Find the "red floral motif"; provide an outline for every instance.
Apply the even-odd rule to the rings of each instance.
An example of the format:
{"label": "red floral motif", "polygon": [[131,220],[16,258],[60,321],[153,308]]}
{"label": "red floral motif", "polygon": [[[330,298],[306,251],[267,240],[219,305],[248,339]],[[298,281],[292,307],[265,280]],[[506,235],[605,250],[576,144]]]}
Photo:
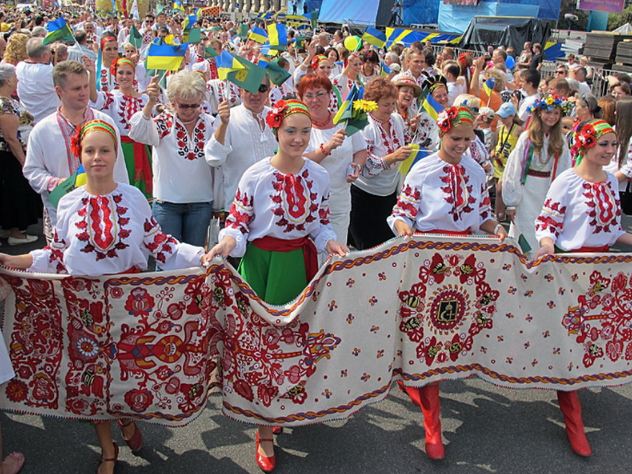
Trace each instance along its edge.
{"label": "red floral motif", "polygon": [[145,389],[139,390],[140,389],[135,389],[129,391],[124,394],[124,399],[128,406],[134,411],[138,413],[142,413],[146,411],[149,406],[153,403],[153,395],[149,390]]}
{"label": "red floral motif", "polygon": [[619,198],[611,187],[609,180],[605,182],[593,183],[584,182],[583,187],[584,190],[583,195],[586,199],[585,203],[589,210],[588,215],[590,219],[589,223],[594,230],[594,234],[603,232],[607,233],[617,229],[619,225],[621,213],[620,202]]}
{"label": "red floral motif", "polygon": [[9,400],[16,403],[24,401],[27,397],[28,393],[28,389],[26,384],[19,380],[14,380],[9,381],[6,387],[5,392]]}
{"label": "red floral motif", "polygon": [[121,99],[118,111],[117,112],[120,122],[125,130],[129,130],[131,128],[130,121],[133,115],[138,112],[142,110],[143,106],[144,106],[142,97],[137,97],[127,96],[121,95]]}
{"label": "red floral motif", "polygon": [[134,288],[127,299],[125,304],[125,308],[129,313],[131,315],[135,317],[147,317],[153,309],[155,304],[154,298],[150,295],[146,289],[142,288]]}
{"label": "red floral motif", "polygon": [[230,227],[238,230],[244,234],[249,233],[249,225],[254,217],[253,210],[253,197],[241,192],[241,190],[237,189],[235,197],[229,211],[229,215],[226,220],[226,227]]}
{"label": "red floral motif", "polygon": [[392,215],[395,217],[401,217],[409,220],[415,222],[416,217],[417,217],[419,201],[421,197],[421,192],[416,188],[414,188],[409,185],[405,185],[402,190],[398,198],[398,200],[393,210]]}
{"label": "red floral motif", "polygon": [[496,308],[495,303],[500,295],[498,291],[492,289],[486,279],[486,270],[482,264],[477,262],[475,253],[464,257],[456,254],[444,256],[436,252],[432,259],[424,261],[419,271],[419,282],[413,284],[409,290],[399,292],[400,305],[399,314],[401,319],[399,328],[411,341],[417,343],[416,350],[417,358],[430,365],[436,361],[440,363],[450,361],[454,362],[464,353],[472,349],[474,337],[484,329],[491,329]]}
{"label": "red floral motif", "polygon": [[630,301],[632,301],[632,277],[623,273],[619,273],[612,279],[604,278],[599,271],[593,271],[590,277],[590,286],[586,293],[578,296],[578,306],[569,306],[562,318],[562,326],[566,328],[569,335],[575,336],[576,342],[582,345],[584,349],[583,362],[586,368],[592,366],[597,360],[606,356],[614,363],[623,357],[626,360],[632,360],[632,311],[630,311]]}
{"label": "red floral motif", "polygon": [[167,112],[163,112],[153,119],[156,125],[160,139],[162,139],[166,136],[171,133],[172,129],[175,119],[172,114]]}
{"label": "red floral motif", "polygon": [[473,185],[468,184],[470,179],[461,164],[456,165],[446,164],[443,169],[444,175],[440,179],[444,185],[441,189],[444,194],[444,200],[453,207],[450,212],[454,221],[462,220],[462,215],[473,211],[471,205],[476,202],[476,198],[472,195]]}
{"label": "red floral motif", "polygon": [[567,207],[556,201],[554,201],[550,198],[547,198],[544,203],[542,213],[537,217],[535,225],[536,230],[550,232],[556,237],[558,237],[563,227],[563,219],[567,209]]}
{"label": "red floral motif", "polygon": [[275,193],[269,196],[276,206],[273,211],[277,226],[282,227],[284,232],[305,231],[306,225],[319,219],[325,223],[328,222],[328,209],[326,197],[321,198],[320,206],[318,201],[319,195],[314,189],[314,181],[309,177],[309,173],[307,168],[297,175],[285,175],[279,172],[274,173],[275,180],[272,184]]}

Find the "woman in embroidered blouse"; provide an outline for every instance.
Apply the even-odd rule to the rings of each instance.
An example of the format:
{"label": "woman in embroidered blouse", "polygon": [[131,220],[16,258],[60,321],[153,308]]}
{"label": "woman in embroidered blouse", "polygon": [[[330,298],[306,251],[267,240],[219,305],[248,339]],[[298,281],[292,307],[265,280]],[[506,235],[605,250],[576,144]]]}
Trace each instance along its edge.
{"label": "woman in embroidered blouse", "polygon": [[384,78],[377,78],[365,87],[364,99],[376,102],[379,108],[369,114],[368,124],[362,132],[367,144],[368,157],[359,177],[352,185],[351,190],[352,206],[349,233],[355,247],[360,250],[367,249],[387,241],[393,234],[386,223],[386,219],[397,200],[397,187],[400,179],[399,170],[400,162],[406,159],[411,153],[412,149],[405,145],[404,122],[400,115],[394,112],[398,90],[391,82]]}
{"label": "woman in embroidered blouse", "polygon": [[179,240],[195,245],[204,246],[206,238],[207,230],[212,214],[213,188],[213,172],[205,160],[204,146],[213,134],[213,116],[201,112],[201,105],[206,96],[206,86],[201,75],[192,71],[180,71],[171,77],[166,93],[172,107],[152,119],[151,114],[160,94],[160,88],[156,76],[152,79],[147,91],[149,98],[143,110],[135,114],[130,121],[129,135],[132,140],[152,146],[153,195],[155,199],[153,206],[153,213],[163,230]]}
{"label": "woman in embroidered blouse", "polygon": [[[113,176],[117,147],[116,132],[108,123],[100,120],[86,121],[72,138],[72,152],[81,159],[87,178],[87,183],[64,196],[59,202],[57,222],[51,246],[24,255],[12,256],[0,254],[0,264],[11,267],[37,272],[67,273],[75,276],[94,276],[146,270],[148,256],[152,255],[165,269],[175,269],[196,266],[208,261],[202,248],[181,243],[163,232],[151,213],[149,205],[140,191],[129,185],[115,182]],[[98,473],[113,473],[119,450],[112,440],[111,423],[101,421],[95,425],[102,451],[102,457]],[[124,439],[134,452],[142,448],[142,434],[133,422],[119,420]]]}
{"label": "woman in embroidered blouse", "polygon": [[348,57],[346,66],[341,74],[333,79],[333,84],[339,88],[343,101],[347,96],[355,83],[358,87],[362,85],[360,73],[363,63],[359,53],[357,52],[353,52]]}
{"label": "woman in embroidered blouse", "polygon": [[512,223],[508,234],[517,240],[522,234],[531,248],[535,251],[537,244],[534,225],[535,219],[540,211],[551,182],[560,174],[571,166],[570,153],[561,131],[561,122],[563,102],[560,97],[546,95],[541,99],[536,101],[531,109],[532,117],[527,130],[521,134],[516,146],[508,158],[502,180],[502,199],[506,206],[506,216]]}
{"label": "woman in embroidered blouse", "polygon": [[[501,242],[508,236],[503,227],[494,219],[491,209],[484,170],[465,152],[474,136],[473,128],[474,116],[468,108],[452,106],[439,115],[438,122],[441,132],[441,147],[439,151],[421,160],[408,174],[397,202],[388,218],[388,225],[397,236],[411,236],[416,231],[431,233],[444,233],[466,235],[481,231],[498,236]],[[422,410],[425,435],[426,455],[433,460],[444,459],[445,453],[441,435],[439,382],[420,387],[404,387],[411,398]],[[437,200],[442,194],[443,200]]]}
{"label": "woman in embroidered blouse", "polygon": [[[593,120],[579,124],[575,136],[575,151],[578,157],[578,165],[563,172],[554,180],[549,189],[542,209],[535,223],[536,237],[540,246],[535,258],[560,252],[607,252],[610,246],[616,243],[632,246],[632,234],[625,232],[621,225],[621,212],[618,191],[618,182],[614,175],[603,170],[609,164],[616,152],[618,143],[614,129],[604,120]],[[589,442],[585,434],[581,411],[581,404],[577,391],[558,391],[557,395],[566,426],[567,435],[572,449],[576,454],[586,457],[592,454]]]}
{"label": "woman in embroidered blouse", "polygon": [[[207,255],[243,257],[239,266],[239,272],[264,302],[276,305],[286,304],[299,294],[317,272],[317,251],[343,256],[348,252],[346,246],[338,242],[329,220],[329,178],[326,170],[315,162],[304,158],[303,154],[309,142],[312,123],[309,111],[304,103],[294,100],[278,101],[266,119],[278,139],[279,148],[276,154],[253,165],[244,174],[240,182],[224,228],[219,235],[219,242]],[[256,438],[256,458],[258,466],[265,472],[273,471],[276,462],[271,427],[260,426]]]}
{"label": "woman in embroidered blouse", "polygon": [[91,105],[96,109],[102,111],[110,116],[119,130],[127,171],[131,184],[143,192],[148,199],[152,199],[152,187],[151,154],[148,146],[133,140],[129,137],[129,131],[131,127],[130,121],[133,115],[143,109],[149,99],[148,95],[140,94],[135,86],[135,65],[129,58],[118,58],[111,65],[111,73],[119,87],[111,91],[97,91],[95,73],[94,69],[90,70],[91,89],[90,93]]}
{"label": "woman in embroidered blouse", "polygon": [[101,38],[100,43],[100,47],[102,54],[102,61],[100,71],[98,71],[99,76],[97,79],[97,89],[105,92],[114,90],[117,85],[115,74],[113,74],[110,67],[114,61],[118,58],[118,44],[116,36],[110,32],[105,32]]}
{"label": "woman in embroidered blouse", "polygon": [[333,125],[333,114],[328,108],[329,94],[333,85],[328,79],[314,75],[303,77],[298,86],[298,96],[307,104],[312,120],[312,125],[310,142],[308,148],[309,152],[305,156],[324,167],[328,172],[331,186],[329,203],[331,224],[339,242],[346,243],[350,219],[351,205],[350,185],[359,177],[360,172],[366,161],[366,142],[361,133],[355,133],[350,137],[345,134],[344,124]]}
{"label": "woman in embroidered blouse", "polygon": [[[401,73],[394,76],[390,81],[397,87],[398,93],[396,106],[398,114],[403,118],[405,125],[405,142],[419,144],[421,148],[427,148],[434,149],[432,141],[425,133],[426,127],[421,125],[422,113],[417,113],[418,110],[417,99],[421,94],[421,88],[413,77],[405,73]],[[436,126],[435,121],[426,116],[425,119],[429,119],[429,124]],[[438,145],[438,132],[434,145]]]}

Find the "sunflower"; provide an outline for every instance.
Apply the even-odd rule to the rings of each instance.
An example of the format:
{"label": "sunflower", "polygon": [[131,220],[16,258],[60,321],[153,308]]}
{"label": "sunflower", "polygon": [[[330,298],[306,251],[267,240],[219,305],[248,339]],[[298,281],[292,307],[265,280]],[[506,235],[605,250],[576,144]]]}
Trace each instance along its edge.
{"label": "sunflower", "polygon": [[353,101],[353,109],[356,111],[361,111],[365,113],[369,113],[377,109],[378,107],[376,102],[362,99]]}

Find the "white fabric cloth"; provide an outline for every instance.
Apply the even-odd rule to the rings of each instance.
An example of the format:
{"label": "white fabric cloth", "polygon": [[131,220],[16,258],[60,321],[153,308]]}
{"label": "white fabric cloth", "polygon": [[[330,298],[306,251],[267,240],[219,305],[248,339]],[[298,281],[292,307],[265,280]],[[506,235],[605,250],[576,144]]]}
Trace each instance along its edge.
{"label": "white fabric cloth", "polygon": [[83,57],[88,57],[91,61],[96,62],[97,58],[97,54],[90,48],[86,45],[81,45],[76,43],[68,48],[68,60],[72,60],[76,61],[81,62]]}
{"label": "white fabric cloth", "polygon": [[[208,113],[215,115],[218,111],[219,102],[226,100],[226,82],[218,79],[214,79],[207,82],[207,89],[209,93],[209,108]],[[228,81],[229,89],[229,103],[231,107],[234,107],[241,104],[240,92],[238,86]]]}
{"label": "white fabric cloth", "polygon": [[142,110],[149,98],[146,94],[138,97],[125,96],[118,88],[110,92],[99,91],[97,94],[97,100],[90,105],[96,109],[108,114],[115,123],[121,136],[129,136],[130,122],[133,115]]}
{"label": "white fabric cloth", "polygon": [[465,151],[465,155],[471,157],[474,161],[478,163],[488,176],[491,176],[493,173],[493,168],[491,162],[489,158],[489,153],[487,148],[485,144],[481,141],[476,134],[471,142],[470,147]]}
{"label": "white fabric cloth", "polygon": [[526,121],[530,114],[528,110],[540,97],[539,93],[526,97],[521,101],[520,106],[518,112],[518,116],[521,121],[526,122]]}
{"label": "white fabric cloth", "polygon": [[34,123],[38,123],[47,116],[56,111],[60,103],[53,82],[53,66],[49,64],[30,63],[22,61],[16,67],[16,75],[18,80],[17,91],[21,103],[34,118]]}
{"label": "white fabric cloth", "polygon": [[593,247],[612,246],[620,236],[625,233],[621,225],[621,213],[618,183],[614,175],[608,173],[606,182],[590,183],[577,175],[574,168],[565,171],[554,180],[546,196],[543,207],[535,223],[536,237],[538,242],[547,237],[551,238],[556,246],[565,251],[577,250],[582,247]]}
{"label": "white fabric cloth", "polygon": [[152,119],[145,119],[142,111],[135,114],[130,121],[129,137],[138,142],[152,146],[153,195],[158,200],[173,203],[213,202],[213,172],[204,159],[204,144],[209,141],[213,133],[213,117],[204,113],[200,115],[191,136],[176,115],[169,111],[164,112]]}
{"label": "white fabric cloth", "polygon": [[543,177],[527,175],[525,184],[521,184],[521,176],[529,145],[528,132],[526,131],[521,134],[515,147],[508,158],[502,181],[502,197],[506,207],[516,207],[516,215],[514,221],[510,226],[509,235],[516,239],[522,234],[529,244],[532,250],[536,250],[538,246],[535,236],[535,220],[541,211],[544,200],[553,179],[564,171],[571,167],[570,153],[565,141],[563,150],[557,161],[557,167],[554,174],[553,169],[555,158],[548,156],[548,137],[544,136],[542,151],[539,155],[534,152],[529,169],[538,173],[550,173],[550,177]]}
{"label": "white fabric cloth", "polygon": [[[266,115],[270,109],[266,106],[259,116],[263,125],[263,131],[254,115],[242,104],[231,109],[230,117],[223,144],[219,143],[213,135],[206,144],[204,151],[208,164],[213,167],[221,167],[224,178],[224,205],[227,210],[234,199],[238,183],[247,169],[267,156],[273,155],[278,146],[277,142],[272,131],[265,122]],[[218,116],[215,120],[218,125],[220,120]]]}
{"label": "white fabric cloth", "polygon": [[329,178],[325,168],[306,158],[300,171],[294,175],[284,175],[271,165],[271,158],[266,158],[251,166],[244,174],[240,181],[225,227],[219,234],[220,241],[226,236],[232,236],[236,241],[236,245],[230,255],[234,257],[242,257],[246,250],[246,242],[268,236],[287,240],[311,236],[318,251],[323,253],[329,240],[335,240],[336,236],[329,222]]}
{"label": "white fabric cloth", "polygon": [[170,270],[198,266],[205,249],[179,242],[169,235],[162,232],[159,225],[152,215],[151,209],[144,195],[131,185],[119,183],[112,193],[98,196],[89,194],[83,185],[60,199],[53,241],[50,247],[32,251],[33,263],[28,271],[43,273],[66,273],[77,276],[96,276],[121,273],[134,268],[145,271],[149,254],[153,256],[164,270]]}
{"label": "white fabric cloth", "polygon": [[3,336],[0,330],[0,385],[10,380],[15,376],[7,350],[5,345]]}
{"label": "white fabric cloth", "polygon": [[389,119],[391,129],[387,135],[382,126],[369,115],[368,124],[361,133],[365,139],[367,144],[368,158],[359,178],[355,181],[354,185],[366,192],[378,196],[388,196],[395,192],[399,183],[399,164],[385,165],[383,158],[405,144],[404,133],[404,122],[399,114],[393,113]]}
{"label": "white fabric cloth", "polygon": [[[332,226],[339,242],[346,243],[350,218],[351,204],[350,184],[346,179],[348,169],[353,160],[354,154],[367,148],[366,141],[361,133],[357,132],[343,141],[342,145],[332,151],[330,155],[324,158],[319,164],[327,170],[330,181],[330,195],[329,204]],[[329,129],[319,129],[312,127],[309,145],[305,152],[318,151],[321,144],[327,143],[337,131],[344,128],[344,124],[339,124]]]}
{"label": "white fabric cloth", "polygon": [[395,221],[401,220],[416,230],[423,231],[445,230],[450,231],[469,231],[476,233],[484,222],[492,218],[489,195],[486,186],[486,175],[478,163],[465,154],[458,165],[452,165],[442,160],[437,152],[423,159],[411,169],[407,175],[400,195],[391,215],[386,220],[395,233]]}
{"label": "white fabric cloth", "polygon": [[467,93],[467,88],[465,83],[461,82],[447,82],[448,96],[448,105],[451,106],[453,105],[454,101],[459,95]]}
{"label": "white fabric cloth", "polygon": [[[69,148],[70,144],[70,136],[65,137],[62,128],[66,122],[58,111],[46,117],[34,127],[29,136],[23,173],[31,186],[41,197],[53,225],[56,221],[56,211],[49,200],[49,194],[55,186],[76,171],[79,166],[79,159],[73,155]],[[86,111],[86,119],[90,116],[105,121],[115,128],[118,142],[117,159],[114,169],[114,180],[121,183],[129,183],[124,157],[120,143],[120,136],[115,124],[109,116],[96,110],[91,109]]]}

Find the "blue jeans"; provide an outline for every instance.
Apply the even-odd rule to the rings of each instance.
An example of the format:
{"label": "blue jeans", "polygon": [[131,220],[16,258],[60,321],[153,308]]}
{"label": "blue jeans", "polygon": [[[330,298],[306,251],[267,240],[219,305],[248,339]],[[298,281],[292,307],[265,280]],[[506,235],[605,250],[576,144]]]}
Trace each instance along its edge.
{"label": "blue jeans", "polygon": [[173,203],[155,200],[153,204],[152,212],[164,232],[171,235],[180,241],[196,246],[204,246],[206,241],[207,231],[212,215],[212,202],[184,203]]}

